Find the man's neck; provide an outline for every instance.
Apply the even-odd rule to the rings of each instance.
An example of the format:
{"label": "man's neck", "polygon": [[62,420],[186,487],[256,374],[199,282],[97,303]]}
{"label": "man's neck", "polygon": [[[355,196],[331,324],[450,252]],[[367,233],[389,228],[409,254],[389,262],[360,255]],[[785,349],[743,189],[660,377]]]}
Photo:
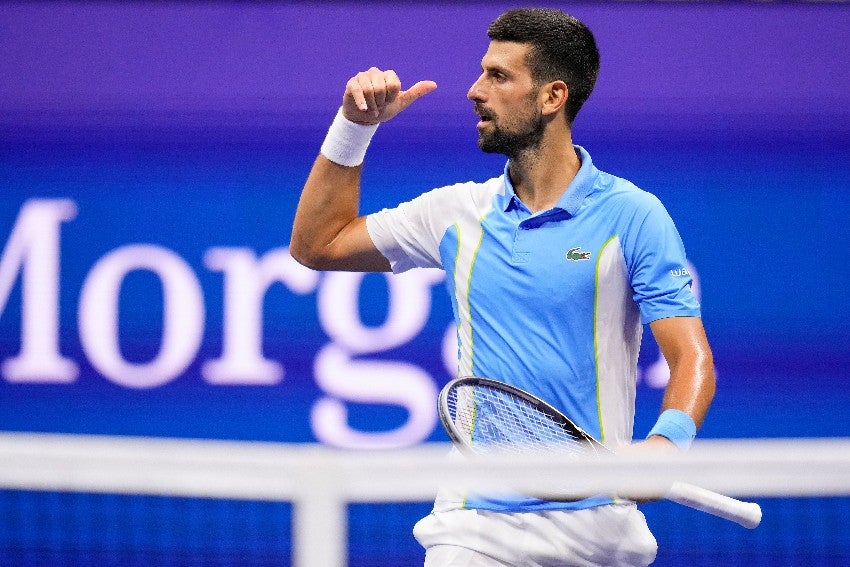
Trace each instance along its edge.
{"label": "man's neck", "polygon": [[549,140],[545,136],[538,147],[529,148],[510,158],[509,174],[517,196],[533,213],[552,208],[562,196],[570,183],[575,177],[581,166],[581,162],[573,146],[571,136],[553,136]]}

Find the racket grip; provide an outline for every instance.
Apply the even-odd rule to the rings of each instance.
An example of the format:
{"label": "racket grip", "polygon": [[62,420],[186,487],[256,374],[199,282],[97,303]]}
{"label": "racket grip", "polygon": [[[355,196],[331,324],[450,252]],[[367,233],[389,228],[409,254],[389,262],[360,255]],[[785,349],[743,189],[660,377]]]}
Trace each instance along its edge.
{"label": "racket grip", "polygon": [[665,498],[685,506],[689,507],[729,520],[749,529],[757,528],[762,518],[762,512],[760,506],[755,503],[741,501],[706,489],[682,482],[676,482],[667,493]]}

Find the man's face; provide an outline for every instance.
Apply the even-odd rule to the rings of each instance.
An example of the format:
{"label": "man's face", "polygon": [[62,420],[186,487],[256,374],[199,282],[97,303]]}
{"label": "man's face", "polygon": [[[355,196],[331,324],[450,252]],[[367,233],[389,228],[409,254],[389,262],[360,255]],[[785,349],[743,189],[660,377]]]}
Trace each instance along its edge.
{"label": "man's face", "polygon": [[523,150],[537,145],[543,136],[544,121],[537,100],[539,90],[534,84],[526,59],[530,45],[512,42],[492,41],[482,60],[482,73],[470,88],[467,97],[475,104],[475,112],[482,118],[477,127],[479,134],[478,144],[482,151],[490,153],[501,153],[511,157]]}

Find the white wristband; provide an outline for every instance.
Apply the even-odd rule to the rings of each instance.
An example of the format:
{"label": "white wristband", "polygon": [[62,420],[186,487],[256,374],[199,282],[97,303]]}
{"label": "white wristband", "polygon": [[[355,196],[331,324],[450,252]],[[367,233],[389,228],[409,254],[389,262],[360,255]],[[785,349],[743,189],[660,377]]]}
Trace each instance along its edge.
{"label": "white wristband", "polygon": [[360,165],[363,161],[372,137],[378,128],[378,124],[370,125],[359,124],[346,119],[340,108],[327,134],[320,151],[324,156],[335,163],[345,166],[352,167]]}

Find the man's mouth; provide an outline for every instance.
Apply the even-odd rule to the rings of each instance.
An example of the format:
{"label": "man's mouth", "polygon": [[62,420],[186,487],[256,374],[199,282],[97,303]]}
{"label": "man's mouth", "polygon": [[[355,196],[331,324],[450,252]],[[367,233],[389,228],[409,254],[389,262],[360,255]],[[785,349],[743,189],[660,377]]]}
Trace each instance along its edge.
{"label": "man's mouth", "polygon": [[475,110],[476,114],[479,116],[481,124],[492,121],[494,117],[491,113],[480,107],[476,107]]}
{"label": "man's mouth", "polygon": [[487,125],[493,121],[493,117],[490,115],[486,114],[478,113],[480,119],[477,125],[478,128],[481,128]]}

